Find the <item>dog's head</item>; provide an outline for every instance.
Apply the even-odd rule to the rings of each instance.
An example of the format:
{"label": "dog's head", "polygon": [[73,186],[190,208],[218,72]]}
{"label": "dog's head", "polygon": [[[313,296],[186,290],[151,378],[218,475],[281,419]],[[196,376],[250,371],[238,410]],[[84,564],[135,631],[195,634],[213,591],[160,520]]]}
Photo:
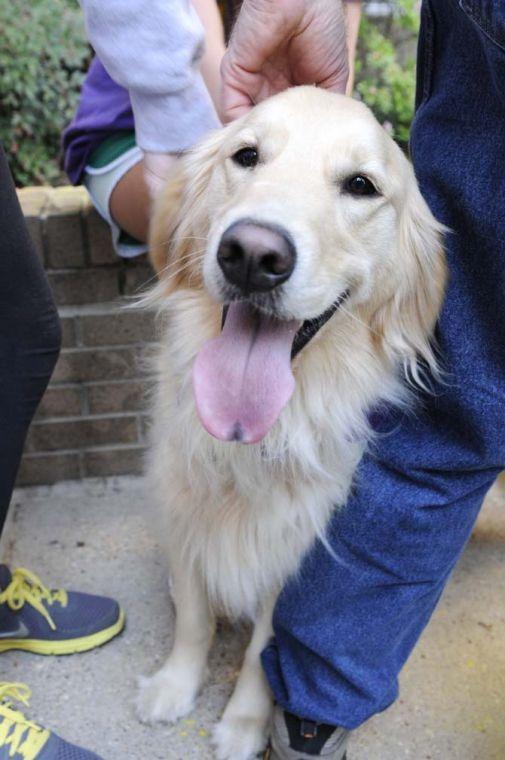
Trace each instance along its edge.
{"label": "dog's head", "polygon": [[419,357],[435,368],[430,339],[443,297],[446,270],[440,237],[444,229],[435,221],[419,191],[411,165],[364,104],[308,86],[288,90],[256,107],[250,114],[213,135],[185,158],[178,177],[169,184],[154,213],[151,238],[151,256],[167,293],[180,288],[205,289],[216,302],[230,305],[222,336],[204,347],[196,362],[194,380],[198,408],[205,427],[219,439],[258,442],[275,421],[294,389],[290,363],[292,341],[302,322],[322,315],[338,301],[369,325],[374,349],[392,361],[405,363],[414,373]]}

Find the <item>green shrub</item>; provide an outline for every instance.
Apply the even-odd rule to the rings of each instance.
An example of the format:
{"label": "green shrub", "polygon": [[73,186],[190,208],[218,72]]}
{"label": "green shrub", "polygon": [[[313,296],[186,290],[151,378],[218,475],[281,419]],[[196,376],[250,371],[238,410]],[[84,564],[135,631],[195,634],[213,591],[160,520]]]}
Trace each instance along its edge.
{"label": "green shrub", "polygon": [[416,0],[395,0],[392,4],[393,12],[386,20],[379,21],[368,19],[365,13],[361,22],[356,69],[356,81],[355,92],[373,111],[376,116],[389,130],[403,148],[407,145],[414,111],[415,91],[415,49],[419,26],[419,14]]}
{"label": "green shrub", "polygon": [[0,139],[4,144],[15,180],[18,185],[51,183],[59,183],[62,178],[59,162],[61,132],[73,115],[82,82],[90,57],[90,50],[85,40],[82,15],[76,0],[12,0],[0,3],[0,125]]}

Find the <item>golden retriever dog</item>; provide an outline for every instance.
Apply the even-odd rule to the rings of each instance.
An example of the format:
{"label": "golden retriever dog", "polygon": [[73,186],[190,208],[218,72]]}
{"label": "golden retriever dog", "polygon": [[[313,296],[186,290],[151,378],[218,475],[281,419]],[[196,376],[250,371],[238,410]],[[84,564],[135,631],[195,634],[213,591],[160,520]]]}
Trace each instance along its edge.
{"label": "golden retriever dog", "polygon": [[204,681],[216,614],[251,620],[254,628],[235,689],[214,734],[216,756],[222,760],[248,760],[265,746],[272,701],[259,656],[272,634],[272,612],[278,593],[316,540],[325,541],[325,529],[334,510],[345,504],[356,467],[371,436],[366,416],[380,402],[405,404],[408,384],[423,383],[419,365],[438,371],[430,341],[444,293],[445,269],[441,228],[420,194],[410,162],[362,103],[312,87],[287,90],[254,108],[248,115],[212,135],[183,160],[179,176],[169,183],[154,212],[150,252],[160,280],[148,298],[162,314],[163,334],[157,358],[157,381],[147,482],[162,519],[159,535],[166,544],[176,615],[174,641],[167,661],[153,677],[142,679],[136,708],[143,721],[174,721],[190,712]]}

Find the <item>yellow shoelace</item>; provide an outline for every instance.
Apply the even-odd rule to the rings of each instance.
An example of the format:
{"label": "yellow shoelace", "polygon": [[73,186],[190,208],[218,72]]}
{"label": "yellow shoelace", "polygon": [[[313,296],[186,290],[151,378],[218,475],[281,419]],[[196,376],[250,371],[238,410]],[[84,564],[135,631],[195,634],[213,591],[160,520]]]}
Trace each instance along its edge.
{"label": "yellow shoelace", "polygon": [[40,751],[50,737],[50,732],[27,719],[22,712],[12,708],[12,700],[18,701],[27,706],[32,692],[25,684],[0,682],[0,747],[10,746],[9,757],[14,757],[18,755],[25,760],[36,760]]}
{"label": "yellow shoelace", "polygon": [[0,595],[0,605],[5,603],[14,611],[19,611],[27,602],[35,609],[46,619],[52,630],[56,630],[56,626],[50,614],[42,602],[46,602],[51,605],[58,601],[64,608],[68,602],[68,596],[66,591],[62,589],[58,590],[51,590],[44,586],[39,577],[27,569],[19,568],[13,572],[11,581],[4,591]]}

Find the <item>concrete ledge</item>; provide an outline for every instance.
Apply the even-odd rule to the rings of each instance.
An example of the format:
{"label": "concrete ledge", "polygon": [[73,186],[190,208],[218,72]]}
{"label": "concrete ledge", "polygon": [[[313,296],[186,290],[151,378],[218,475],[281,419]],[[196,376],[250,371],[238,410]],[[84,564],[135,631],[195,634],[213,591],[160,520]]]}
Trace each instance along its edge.
{"label": "concrete ledge", "polygon": [[92,206],[87,190],[82,186],[70,186],[54,187],[43,186],[39,187],[29,187],[18,189],[17,193],[23,212],[27,216],[41,217],[57,214],[75,214],[87,208],[91,210]]}

